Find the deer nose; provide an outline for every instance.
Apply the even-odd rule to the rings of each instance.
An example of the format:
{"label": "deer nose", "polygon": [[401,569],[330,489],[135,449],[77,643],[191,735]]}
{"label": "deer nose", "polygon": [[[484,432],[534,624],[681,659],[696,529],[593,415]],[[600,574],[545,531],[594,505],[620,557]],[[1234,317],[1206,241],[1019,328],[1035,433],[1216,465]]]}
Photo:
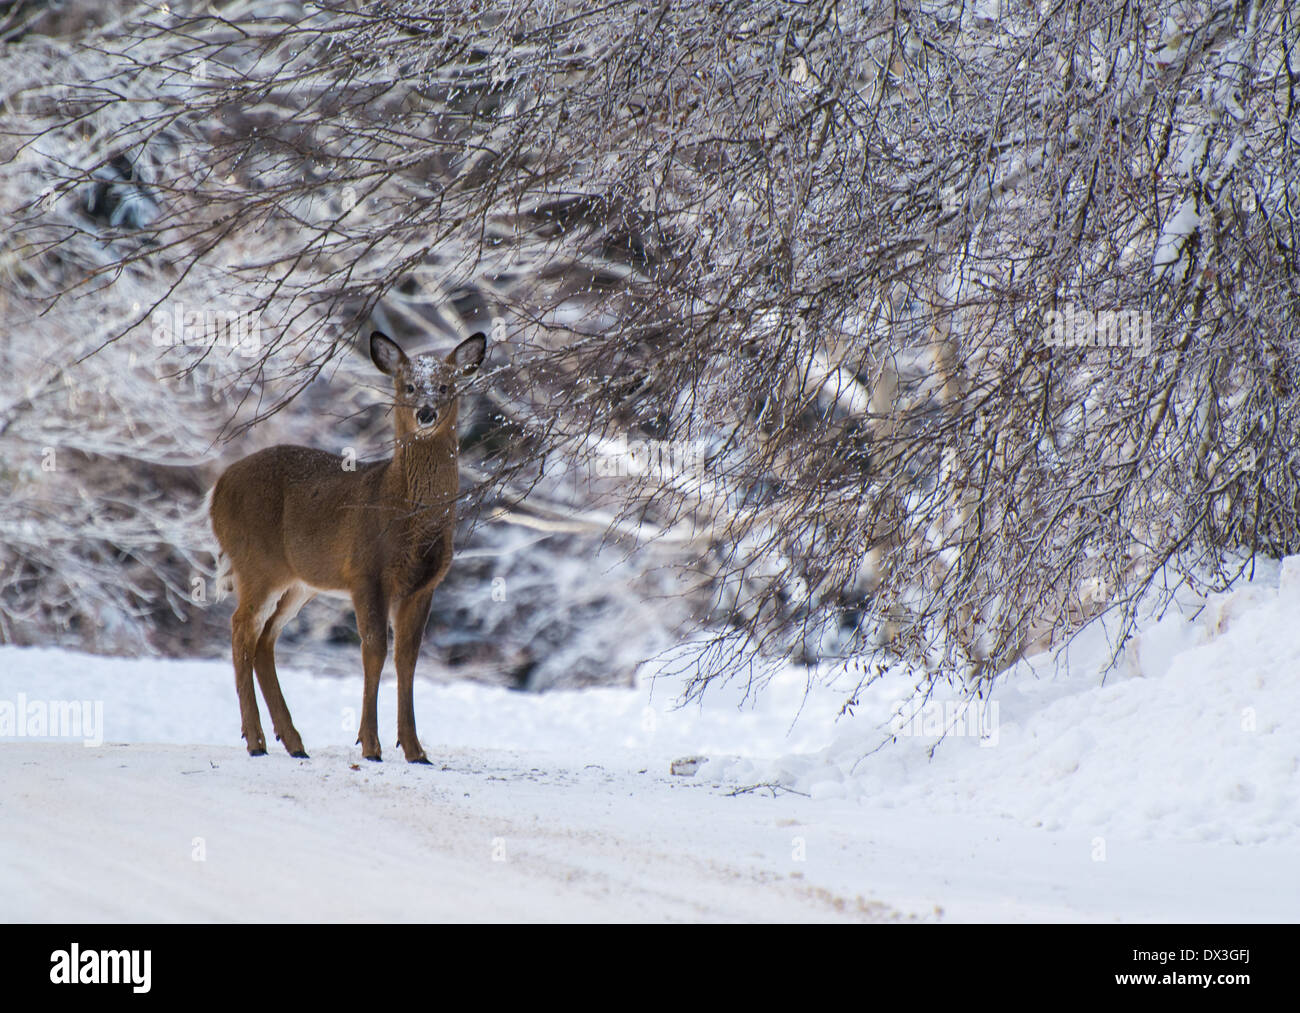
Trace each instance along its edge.
{"label": "deer nose", "polygon": [[432,423],[436,419],[437,414],[434,408],[426,405],[419,408],[416,414],[417,421],[421,426],[426,426]]}

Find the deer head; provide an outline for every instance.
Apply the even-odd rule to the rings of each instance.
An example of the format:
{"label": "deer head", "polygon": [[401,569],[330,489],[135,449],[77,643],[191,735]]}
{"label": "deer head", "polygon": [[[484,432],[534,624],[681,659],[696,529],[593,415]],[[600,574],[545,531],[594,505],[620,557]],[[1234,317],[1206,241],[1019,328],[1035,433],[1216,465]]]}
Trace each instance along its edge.
{"label": "deer head", "polygon": [[408,357],[394,340],[376,330],[370,338],[370,354],[375,366],[383,373],[393,378],[395,424],[398,441],[442,432],[455,422],[457,400],[465,381],[479,369],[486,353],[486,336],[480,331],[459,344],[445,357],[432,352]]}

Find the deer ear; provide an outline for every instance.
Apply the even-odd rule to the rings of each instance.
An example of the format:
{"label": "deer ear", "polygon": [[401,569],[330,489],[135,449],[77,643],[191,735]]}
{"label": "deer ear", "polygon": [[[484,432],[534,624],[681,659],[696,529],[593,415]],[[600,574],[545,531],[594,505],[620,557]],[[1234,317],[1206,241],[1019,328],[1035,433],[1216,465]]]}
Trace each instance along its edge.
{"label": "deer ear", "polygon": [[475,373],[482,364],[486,351],[486,335],[482,332],[478,332],[458,345],[450,354],[447,359],[448,364],[459,371],[463,375],[467,376]]}
{"label": "deer ear", "polygon": [[388,375],[394,375],[398,367],[407,360],[406,355],[396,343],[380,331],[374,331],[370,339],[370,353],[372,361],[379,370]]}

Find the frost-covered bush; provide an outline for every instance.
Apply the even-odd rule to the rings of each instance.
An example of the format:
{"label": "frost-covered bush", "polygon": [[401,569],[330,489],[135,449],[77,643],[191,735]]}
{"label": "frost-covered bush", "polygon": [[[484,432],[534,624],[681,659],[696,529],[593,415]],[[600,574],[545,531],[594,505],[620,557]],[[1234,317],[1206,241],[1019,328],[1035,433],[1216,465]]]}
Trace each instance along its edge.
{"label": "frost-covered bush", "polygon": [[[65,40],[28,33],[7,45],[4,195],[16,221],[3,246],[7,318],[56,384],[146,383],[159,361],[188,366],[189,393],[153,416],[196,475],[236,447],[210,444],[222,430],[256,441],[383,442],[382,397],[354,344],[375,323],[406,341],[492,328],[493,356],[466,422],[467,552],[433,623],[438,651],[530,680],[555,669],[603,623],[615,631],[669,586],[685,595],[681,614],[731,636],[739,654],[907,658],[927,674],[982,680],[1104,607],[1128,608],[1156,573],[1215,562],[1225,549],[1296,551],[1297,141],[1288,124],[1297,24],[1286,4],[1189,0],[1139,9],[1097,1],[986,11],[964,3],[667,5],[456,2],[123,6],[121,20]],[[176,302],[256,317],[262,339],[204,355],[150,344],[151,313]],[[528,592],[534,614],[487,607],[496,577],[536,587],[553,572],[556,595]],[[505,528],[549,534],[501,574],[480,561],[517,537]],[[71,555],[82,558],[91,521],[58,506]],[[121,434],[88,451],[166,467]],[[176,567],[176,530],[144,520]],[[630,556],[611,569],[595,554],[601,536]],[[560,559],[590,559],[592,582],[569,579]],[[176,526],[203,482],[166,502]],[[29,596],[72,560],[13,585]],[[9,426],[28,466],[40,438]],[[10,380],[17,405],[37,380]],[[645,581],[662,567],[688,579]],[[13,524],[36,517],[25,499]]]}

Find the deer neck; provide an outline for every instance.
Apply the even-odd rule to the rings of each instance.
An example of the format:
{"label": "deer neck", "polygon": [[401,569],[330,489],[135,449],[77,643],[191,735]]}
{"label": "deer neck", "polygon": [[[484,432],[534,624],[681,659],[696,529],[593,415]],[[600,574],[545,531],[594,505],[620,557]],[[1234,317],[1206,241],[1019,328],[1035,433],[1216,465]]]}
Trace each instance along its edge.
{"label": "deer neck", "polygon": [[456,414],[454,409],[440,426],[428,433],[414,432],[398,435],[394,456],[389,471],[391,487],[408,507],[413,523],[420,527],[441,525],[450,518],[459,489],[458,458],[458,441],[456,431]]}

